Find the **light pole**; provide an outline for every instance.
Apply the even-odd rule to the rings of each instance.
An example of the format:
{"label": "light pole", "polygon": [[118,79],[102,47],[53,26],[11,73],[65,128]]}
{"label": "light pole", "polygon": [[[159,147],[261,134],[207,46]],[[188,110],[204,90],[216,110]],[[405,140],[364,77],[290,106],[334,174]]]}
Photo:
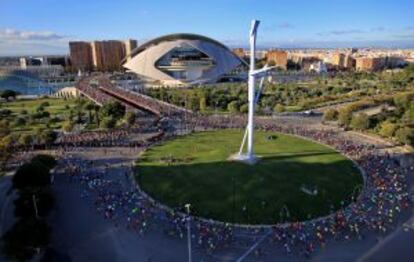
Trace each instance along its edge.
{"label": "light pole", "polygon": [[191,242],[191,226],[190,221],[191,223],[190,210],[190,204],[186,204],[185,206],[187,213],[187,231],[188,249],[188,261],[191,262],[192,262]]}
{"label": "light pole", "polygon": [[233,221],[232,220],[233,224],[235,221],[235,205],[236,207],[235,202],[235,176],[233,173],[232,179],[233,195],[233,200],[232,198],[233,206],[232,219]]}
{"label": "light pole", "polygon": [[36,219],[40,218],[39,217],[38,214],[37,201],[35,196],[33,193],[32,198],[32,199],[34,207]]}

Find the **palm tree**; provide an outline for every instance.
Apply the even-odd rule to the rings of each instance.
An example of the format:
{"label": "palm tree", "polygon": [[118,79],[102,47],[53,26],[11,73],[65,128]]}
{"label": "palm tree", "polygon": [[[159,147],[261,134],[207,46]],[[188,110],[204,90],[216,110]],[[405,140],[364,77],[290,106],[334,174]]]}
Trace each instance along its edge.
{"label": "palm tree", "polygon": [[88,117],[89,125],[92,121],[92,110],[96,109],[95,108],[95,104],[94,104],[90,102],[86,104],[84,108],[88,111]]}
{"label": "palm tree", "polygon": [[93,109],[95,112],[95,116],[98,128],[100,125],[99,111],[100,107],[98,105],[94,105]]}

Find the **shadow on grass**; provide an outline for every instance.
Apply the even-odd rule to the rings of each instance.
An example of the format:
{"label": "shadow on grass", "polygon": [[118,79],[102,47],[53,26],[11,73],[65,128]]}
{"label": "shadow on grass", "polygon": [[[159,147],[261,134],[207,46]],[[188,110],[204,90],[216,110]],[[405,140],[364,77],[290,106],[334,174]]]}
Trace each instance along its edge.
{"label": "shadow on grass", "polygon": [[[362,187],[363,180],[359,171],[349,159],[335,159],[328,163],[318,162],[311,163],[301,161],[300,157],[332,155],[337,152],[312,151],[304,153],[275,155],[262,157],[258,164],[252,166],[238,162],[226,161],[186,164],[179,163],[160,165],[152,165],[144,160],[142,165],[138,164],[136,177],[143,190],[156,199],[172,207],[181,207],[190,202],[195,215],[228,222],[262,224],[269,224],[290,221],[301,221],[326,215],[346,205],[357,197]],[[318,192],[315,196],[304,192],[303,188],[316,188]]]}
{"label": "shadow on grass", "polygon": [[[260,153],[259,151],[258,155],[261,161],[276,160],[287,160],[296,158],[307,157],[312,157],[326,155],[330,155],[334,156],[339,154],[336,152],[331,150],[327,151],[321,151],[306,151],[299,153]],[[175,161],[170,165],[193,165],[203,163],[224,163],[215,161],[209,162],[201,161],[197,163],[187,163],[186,159],[175,158],[172,156],[170,157]],[[157,159],[153,157],[144,156],[139,160],[137,161],[138,165],[144,163],[151,161],[158,161],[162,164],[168,165],[170,163],[164,162],[162,158]],[[163,158],[168,158],[167,156]],[[236,161],[233,162],[237,163]]]}

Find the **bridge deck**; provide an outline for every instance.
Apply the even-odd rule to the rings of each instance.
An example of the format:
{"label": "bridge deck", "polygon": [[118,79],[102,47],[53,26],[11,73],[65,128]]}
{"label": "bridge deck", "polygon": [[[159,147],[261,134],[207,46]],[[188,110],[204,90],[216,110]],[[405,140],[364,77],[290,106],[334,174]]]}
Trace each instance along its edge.
{"label": "bridge deck", "polygon": [[[118,100],[129,106],[155,114],[159,117],[164,116],[168,116],[188,114],[192,114],[192,111],[180,107],[137,93],[120,88],[111,83],[108,77],[104,76],[97,77],[87,77],[80,80],[76,86],[82,93],[92,100],[99,104],[105,103],[114,99]],[[91,81],[96,81],[96,87],[91,86]]]}

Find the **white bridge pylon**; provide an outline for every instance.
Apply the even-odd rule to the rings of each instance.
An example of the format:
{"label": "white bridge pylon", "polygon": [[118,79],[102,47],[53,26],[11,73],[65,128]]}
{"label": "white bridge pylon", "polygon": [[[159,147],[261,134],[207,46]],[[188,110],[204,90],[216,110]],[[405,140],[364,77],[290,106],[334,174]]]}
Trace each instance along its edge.
{"label": "white bridge pylon", "polygon": [[[254,116],[255,106],[258,101],[264,85],[264,80],[270,73],[275,67],[269,67],[266,65],[261,69],[255,70],[256,44],[257,32],[260,21],[254,19],[251,24],[250,37],[249,35],[250,45],[250,65],[248,77],[248,121],[242,142],[240,148],[239,152],[231,157],[232,160],[241,161],[250,164],[255,164],[259,158],[254,154]],[[255,87],[256,81],[260,79],[260,83],[259,88],[256,94]],[[243,154],[243,151],[246,140],[247,140],[247,152]]]}

